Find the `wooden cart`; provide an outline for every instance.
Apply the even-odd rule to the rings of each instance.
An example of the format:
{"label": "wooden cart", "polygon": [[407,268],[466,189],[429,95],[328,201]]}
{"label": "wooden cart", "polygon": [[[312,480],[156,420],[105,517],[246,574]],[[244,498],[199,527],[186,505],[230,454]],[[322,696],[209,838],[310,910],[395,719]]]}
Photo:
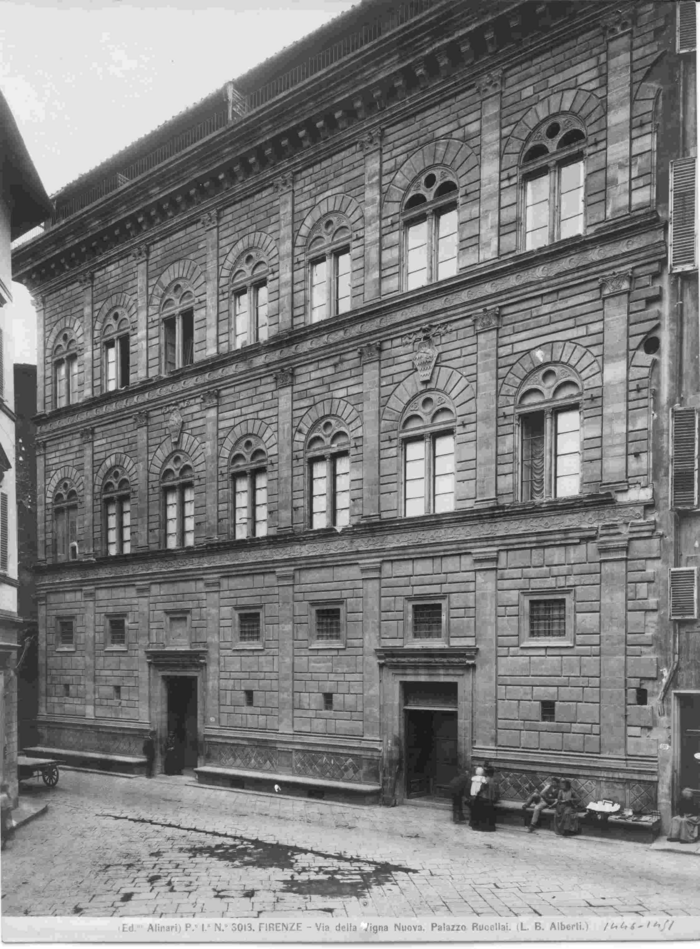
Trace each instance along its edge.
{"label": "wooden cart", "polygon": [[18,774],[18,781],[26,780],[40,774],[46,786],[51,787],[55,787],[59,780],[59,769],[58,762],[52,759],[34,758],[20,755],[17,760]]}

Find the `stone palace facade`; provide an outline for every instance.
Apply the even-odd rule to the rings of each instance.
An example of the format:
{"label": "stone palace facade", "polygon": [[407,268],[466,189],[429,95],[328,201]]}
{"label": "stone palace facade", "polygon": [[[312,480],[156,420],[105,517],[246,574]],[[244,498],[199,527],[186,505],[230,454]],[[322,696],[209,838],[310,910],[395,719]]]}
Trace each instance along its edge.
{"label": "stone palace facade", "polygon": [[158,730],[158,768],[167,733],[175,732],[185,763],[204,780],[370,802],[440,794],[458,766],[489,758],[498,769],[503,797],[518,800],[549,772],[569,776],[584,800],[613,796],[634,810],[667,812],[679,781],[700,788],[688,742],[700,747],[700,675],[696,601],[698,338],[695,232],[695,4],[480,0],[388,4],[367,0],[145,137],[61,192],[45,232],[16,250],[14,272],[32,288],[39,311],[38,441],[40,745],[60,753],[137,759],[148,728]]}

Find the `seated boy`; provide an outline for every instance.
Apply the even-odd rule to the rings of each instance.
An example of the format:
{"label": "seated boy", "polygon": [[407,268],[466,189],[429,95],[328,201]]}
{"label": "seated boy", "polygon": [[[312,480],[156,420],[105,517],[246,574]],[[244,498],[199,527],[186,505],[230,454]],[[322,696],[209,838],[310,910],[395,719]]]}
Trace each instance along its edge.
{"label": "seated boy", "polygon": [[559,790],[559,779],[556,777],[549,777],[541,791],[532,793],[522,807],[523,811],[532,805],[534,805],[532,817],[528,827],[528,832],[535,832],[543,810],[548,807],[553,807],[556,803]]}

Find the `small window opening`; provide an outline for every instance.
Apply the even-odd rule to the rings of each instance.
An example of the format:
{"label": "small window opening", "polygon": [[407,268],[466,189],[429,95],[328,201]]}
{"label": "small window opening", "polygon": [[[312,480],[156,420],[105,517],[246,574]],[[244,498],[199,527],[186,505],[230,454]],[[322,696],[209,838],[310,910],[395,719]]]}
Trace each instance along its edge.
{"label": "small window opening", "polygon": [[323,707],[325,711],[329,711],[333,710],[333,693],[323,693]]}
{"label": "small window opening", "polygon": [[117,701],[121,701],[122,694],[121,687],[120,685],[114,685],[113,689],[114,691],[114,699]]}
{"label": "small window opening", "polygon": [[660,341],[658,337],[654,336],[647,338],[644,342],[643,347],[645,354],[650,355],[654,355],[659,351],[660,345]]}
{"label": "small window opening", "polygon": [[541,701],[541,721],[546,722],[555,722],[555,708],[556,704],[555,701]]}
{"label": "small window opening", "polygon": [[64,697],[70,697],[70,685],[68,684],[64,684],[63,688],[64,692]]}
{"label": "small window opening", "polygon": [[254,694],[253,690],[245,690],[245,702],[246,706],[250,707],[254,706]]}
{"label": "small window opening", "polygon": [[646,688],[636,688],[636,704],[639,706],[646,706],[648,703],[648,693]]}

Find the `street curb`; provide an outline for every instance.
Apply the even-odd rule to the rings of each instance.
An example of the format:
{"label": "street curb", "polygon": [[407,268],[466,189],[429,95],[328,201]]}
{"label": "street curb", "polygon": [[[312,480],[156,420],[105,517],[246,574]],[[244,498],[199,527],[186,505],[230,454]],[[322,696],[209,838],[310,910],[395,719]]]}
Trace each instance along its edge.
{"label": "street curb", "polygon": [[24,806],[20,805],[12,811],[12,816],[14,824],[13,828],[15,831],[48,811],[48,802],[36,807]]}

